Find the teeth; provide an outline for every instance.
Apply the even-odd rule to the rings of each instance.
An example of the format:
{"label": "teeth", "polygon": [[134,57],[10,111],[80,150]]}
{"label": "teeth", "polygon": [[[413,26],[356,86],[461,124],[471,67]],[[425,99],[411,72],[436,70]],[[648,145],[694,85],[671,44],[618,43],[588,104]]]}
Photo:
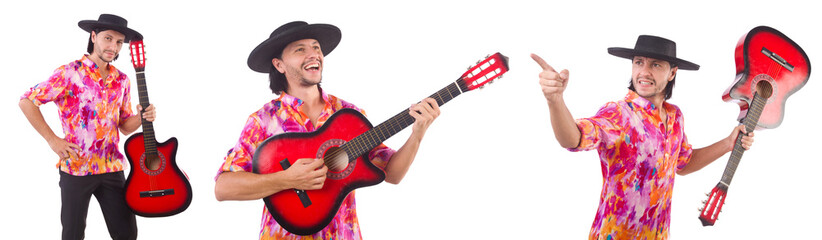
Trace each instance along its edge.
{"label": "teeth", "polygon": [[313,63],[308,65],[303,69],[318,68],[319,68],[319,63]]}

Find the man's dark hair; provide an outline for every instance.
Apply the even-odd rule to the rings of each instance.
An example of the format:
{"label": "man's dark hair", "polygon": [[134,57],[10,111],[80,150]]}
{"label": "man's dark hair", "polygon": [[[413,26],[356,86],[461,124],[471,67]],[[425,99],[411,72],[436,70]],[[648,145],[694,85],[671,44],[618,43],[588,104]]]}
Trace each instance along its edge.
{"label": "man's dark hair", "polygon": [[[90,32],[87,48],[87,52],[90,54],[94,53],[93,52],[94,47],[94,43],[92,41],[92,37]],[[101,28],[97,28],[91,31],[97,34],[98,34],[103,31],[107,30],[111,30],[109,29]],[[114,58],[113,61],[118,59],[119,57],[119,53],[117,53]]]}
{"label": "man's dark hair", "polygon": [[[665,100],[671,99],[673,90],[675,84],[676,76],[674,76],[674,78],[667,84],[665,89],[664,90],[665,96]],[[636,92],[632,79],[629,79],[629,85],[628,89],[632,91]],[[669,62],[670,66],[671,69],[678,66],[674,64]]]}
{"label": "man's dark hair", "polygon": [[[279,72],[271,63],[270,65],[270,70],[269,74],[270,88],[274,94],[279,95],[287,89],[288,84],[286,78],[284,74]],[[274,58],[282,59],[282,49]]]}
{"label": "man's dark hair", "polygon": [[287,82],[286,78],[284,74],[279,72],[273,65],[271,65],[271,69],[269,74],[269,78],[270,84],[269,86],[273,93],[279,95],[287,89]]}

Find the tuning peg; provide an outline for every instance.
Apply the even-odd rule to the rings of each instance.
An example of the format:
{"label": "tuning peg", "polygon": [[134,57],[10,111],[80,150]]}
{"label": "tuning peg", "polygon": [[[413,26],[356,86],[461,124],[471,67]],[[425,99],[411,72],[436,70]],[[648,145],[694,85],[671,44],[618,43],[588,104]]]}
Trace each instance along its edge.
{"label": "tuning peg", "polygon": [[698,208],[699,212],[703,212],[704,208],[699,208],[699,210]]}
{"label": "tuning peg", "polygon": [[703,204],[707,204],[707,200],[703,200],[702,202]]}
{"label": "tuning peg", "polygon": [[710,194],[709,193],[705,193],[706,196],[710,196]]}

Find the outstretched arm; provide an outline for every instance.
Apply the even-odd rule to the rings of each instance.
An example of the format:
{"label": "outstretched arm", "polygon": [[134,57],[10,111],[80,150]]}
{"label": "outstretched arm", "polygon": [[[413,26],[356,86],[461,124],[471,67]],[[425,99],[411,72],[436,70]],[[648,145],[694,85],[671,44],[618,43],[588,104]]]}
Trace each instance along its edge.
{"label": "outstretched arm", "polygon": [[753,142],[754,132],[747,133],[744,125],[737,125],[729,136],[709,146],[698,149],[694,149],[690,160],[686,166],[682,169],[677,171],[677,174],[682,175],[686,175],[699,170],[716,160],[728,152],[732,151],[739,133],[743,133],[742,140],[742,146],[745,150],[749,149]]}
{"label": "outstretched arm", "polygon": [[573,148],[578,146],[580,142],[581,134],[574,120],[563,99],[563,93],[567,86],[569,78],[569,73],[568,69],[557,72],[539,56],[531,53],[531,57],[539,64],[543,71],[539,75],[539,83],[541,87],[548,104],[551,123],[555,136],[560,145],[565,148]]}
{"label": "outstretched arm", "polygon": [[440,114],[440,110],[436,101],[432,98],[427,98],[409,108],[409,113],[415,120],[412,129],[412,134],[401,148],[397,152],[393,154],[385,169],[386,177],[385,181],[393,184],[397,184],[403,179],[415,158],[424,135],[427,129],[430,125]]}

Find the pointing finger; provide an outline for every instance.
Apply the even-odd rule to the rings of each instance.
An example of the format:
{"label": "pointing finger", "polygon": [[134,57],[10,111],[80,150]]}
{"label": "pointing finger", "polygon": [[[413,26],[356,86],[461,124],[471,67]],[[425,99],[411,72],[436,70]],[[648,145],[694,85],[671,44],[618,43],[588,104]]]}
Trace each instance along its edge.
{"label": "pointing finger", "polygon": [[536,63],[540,65],[541,68],[545,71],[551,71],[556,72],[553,67],[552,67],[540,57],[537,55],[532,53],[531,56],[531,57]]}

